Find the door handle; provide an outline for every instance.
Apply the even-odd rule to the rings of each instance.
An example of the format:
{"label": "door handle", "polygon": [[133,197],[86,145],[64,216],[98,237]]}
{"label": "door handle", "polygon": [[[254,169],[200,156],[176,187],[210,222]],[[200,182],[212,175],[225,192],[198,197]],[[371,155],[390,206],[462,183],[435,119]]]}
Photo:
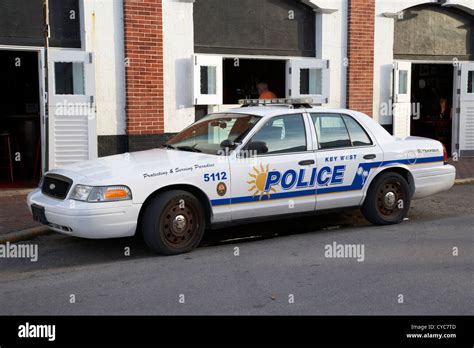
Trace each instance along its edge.
{"label": "door handle", "polygon": [[365,155],[363,158],[367,160],[374,159],[377,157],[376,154],[367,154],[369,155]]}
{"label": "door handle", "polygon": [[313,160],[303,160],[305,161],[300,161],[298,164],[301,166],[306,166],[315,164],[315,161]]}

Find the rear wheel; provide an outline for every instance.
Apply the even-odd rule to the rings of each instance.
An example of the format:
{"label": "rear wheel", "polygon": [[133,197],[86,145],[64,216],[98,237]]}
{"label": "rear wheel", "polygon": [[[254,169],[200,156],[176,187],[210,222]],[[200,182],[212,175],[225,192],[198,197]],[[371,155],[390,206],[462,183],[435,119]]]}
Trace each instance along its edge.
{"label": "rear wheel", "polygon": [[142,224],[144,240],[149,247],[156,252],[163,255],[174,255],[188,252],[197,247],[203,237],[205,226],[205,212],[200,202],[191,194],[185,191],[172,190],[160,194],[152,200],[146,208],[143,218]]}
{"label": "rear wheel", "polygon": [[410,190],[407,181],[399,174],[391,172],[387,172],[382,174],[376,178],[374,180],[369,188],[365,201],[362,208],[362,212],[366,219],[372,223],[378,225],[387,225],[400,223],[406,216],[410,207]]}

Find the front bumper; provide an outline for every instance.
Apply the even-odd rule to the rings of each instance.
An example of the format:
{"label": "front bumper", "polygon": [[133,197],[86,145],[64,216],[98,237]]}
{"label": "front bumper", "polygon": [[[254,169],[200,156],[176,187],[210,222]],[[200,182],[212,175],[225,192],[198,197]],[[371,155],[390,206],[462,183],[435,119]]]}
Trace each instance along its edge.
{"label": "front bumper", "polygon": [[414,199],[426,197],[441,192],[449,190],[455,184],[456,171],[455,167],[451,165],[443,165],[438,167],[424,168],[413,172],[415,184],[415,190]]}
{"label": "front bumper", "polygon": [[42,193],[40,189],[36,189],[29,194],[27,198],[28,205],[31,213],[31,206],[34,204],[44,208],[44,213],[51,229],[58,232],[73,236],[92,239],[99,239],[116,238],[132,236],[136,233],[137,223],[142,204],[134,204],[130,201],[92,203],[82,202],[69,199],[61,200],[46,196]]}

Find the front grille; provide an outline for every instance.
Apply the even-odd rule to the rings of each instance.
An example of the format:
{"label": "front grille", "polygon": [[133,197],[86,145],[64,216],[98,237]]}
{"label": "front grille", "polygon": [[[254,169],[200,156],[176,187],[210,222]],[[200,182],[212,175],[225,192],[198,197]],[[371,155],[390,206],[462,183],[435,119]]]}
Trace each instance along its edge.
{"label": "front grille", "polygon": [[54,174],[47,174],[44,178],[43,183],[41,189],[43,194],[59,199],[65,199],[72,185],[72,180],[66,177],[60,175]]}

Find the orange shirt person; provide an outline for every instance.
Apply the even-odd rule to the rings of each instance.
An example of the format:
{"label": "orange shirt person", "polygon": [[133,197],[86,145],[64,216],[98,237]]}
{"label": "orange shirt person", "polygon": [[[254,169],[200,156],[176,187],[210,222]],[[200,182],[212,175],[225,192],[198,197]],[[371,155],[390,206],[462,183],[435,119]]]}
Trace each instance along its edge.
{"label": "orange shirt person", "polygon": [[266,82],[262,82],[258,84],[257,83],[257,88],[259,95],[259,99],[275,99],[277,98],[275,94],[269,90],[269,87],[267,83]]}

